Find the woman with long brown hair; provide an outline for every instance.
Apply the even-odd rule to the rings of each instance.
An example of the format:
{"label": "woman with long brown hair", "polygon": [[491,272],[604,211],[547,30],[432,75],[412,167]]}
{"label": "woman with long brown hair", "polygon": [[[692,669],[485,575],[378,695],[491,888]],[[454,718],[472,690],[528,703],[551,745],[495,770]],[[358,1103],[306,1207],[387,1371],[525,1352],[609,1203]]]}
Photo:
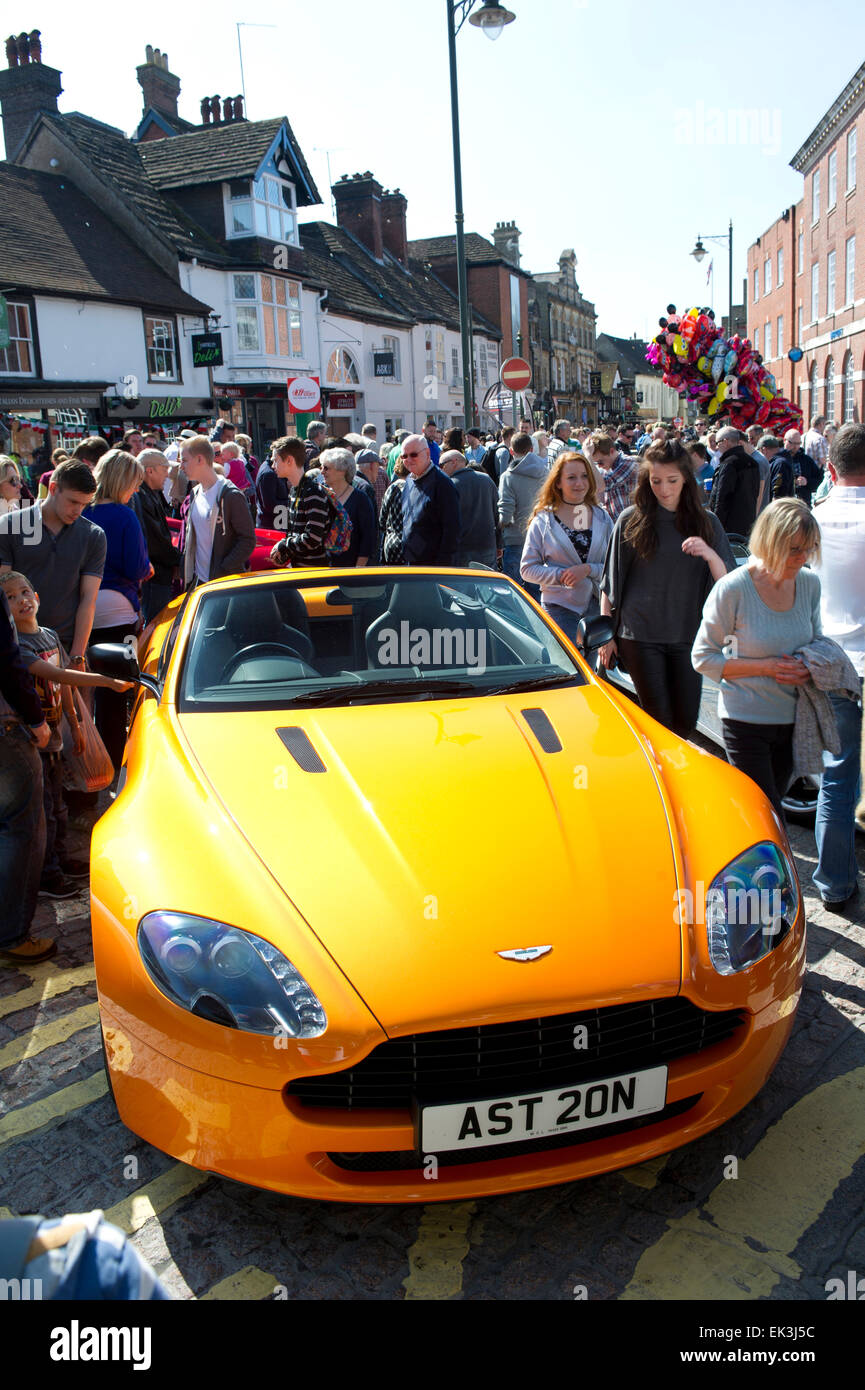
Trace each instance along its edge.
{"label": "woman with long brown hair", "polygon": [[601,612],[614,618],[616,638],[601,650],[601,663],[608,667],[614,655],[620,655],[634,683],[641,705],[650,715],[682,737],[690,737],[696,726],[703,682],[692,666],[690,652],[701,622],[703,606],[714,584],[736,565],[720,521],[702,505],[692,461],[686,449],[676,439],[651,444],[640,467],[633,505],[625,509],[616,521],[601,583]]}
{"label": "woman with long brown hair", "polygon": [[540,489],[527,529],[520,565],[521,579],[540,587],[540,604],[570,640],[575,641],[579,621],[588,612],[597,612],[594,590],[601,579],[606,551],[612,532],[612,523],[607,513],[598,503],[595,473],[588,461],[575,451],[565,451],[558,456]]}

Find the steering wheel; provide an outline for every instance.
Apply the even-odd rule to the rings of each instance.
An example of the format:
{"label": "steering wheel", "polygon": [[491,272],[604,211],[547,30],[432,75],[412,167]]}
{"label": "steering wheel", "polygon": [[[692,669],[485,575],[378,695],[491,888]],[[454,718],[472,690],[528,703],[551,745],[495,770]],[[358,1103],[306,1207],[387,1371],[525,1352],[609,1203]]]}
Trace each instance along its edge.
{"label": "steering wheel", "polygon": [[270,656],[285,655],[297,661],[305,663],[305,657],[294,648],[286,644],[271,642],[263,642],[250,645],[240,650],[233,655],[226,664],[219,679],[220,684],[227,684],[238,668],[247,660],[254,656]]}

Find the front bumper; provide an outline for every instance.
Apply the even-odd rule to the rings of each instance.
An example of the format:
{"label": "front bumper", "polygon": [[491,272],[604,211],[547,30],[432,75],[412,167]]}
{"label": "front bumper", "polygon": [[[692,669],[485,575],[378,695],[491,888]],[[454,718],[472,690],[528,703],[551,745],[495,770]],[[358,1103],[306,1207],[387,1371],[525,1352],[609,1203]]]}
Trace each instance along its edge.
{"label": "front bumper", "polygon": [[331,1155],[364,1156],[374,1165],[376,1155],[404,1155],[416,1147],[416,1132],[410,1111],[347,1111],[307,1107],[281,1089],[264,1089],[192,1070],[137,1037],[101,1003],[102,1019],[113,1088],[121,1119],[134,1132],[181,1161],[246,1184],[311,1199],[353,1202],[400,1202],[469,1199],[558,1184],[643,1162],[702,1136],[731,1118],[758,1093],[778,1060],[792,1028],[799,991],[785,999],[775,998],[759,1012],[751,1013],[734,1037],[703,1052],[669,1063],[667,1108],[691,1103],[679,1112],[632,1130],[576,1143],[563,1148],[448,1164],[424,1164],[406,1171],[361,1171],[341,1166]]}

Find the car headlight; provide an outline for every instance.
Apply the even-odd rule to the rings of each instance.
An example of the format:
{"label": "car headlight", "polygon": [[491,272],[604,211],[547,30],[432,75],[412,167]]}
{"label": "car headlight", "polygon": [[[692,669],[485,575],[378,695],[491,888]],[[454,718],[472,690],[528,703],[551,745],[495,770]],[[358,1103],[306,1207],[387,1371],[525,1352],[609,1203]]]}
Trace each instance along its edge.
{"label": "car headlight", "polygon": [[324,1008],[306,981],[286,957],[263,938],[220,922],[176,912],[160,911],[146,915],[138,926],[138,946],[145,967],[153,983],[176,1004],[208,1020],[245,1031],[296,1038],[313,1038],[325,1033],[327,1022]]}
{"label": "car headlight", "polygon": [[795,922],[801,900],[796,874],[786,855],[773,842],[760,842],[739,855],[716,876],[706,894],[706,919],[709,953],[713,966],[720,974],[727,975],[746,969],[764,957],[780,943]]}

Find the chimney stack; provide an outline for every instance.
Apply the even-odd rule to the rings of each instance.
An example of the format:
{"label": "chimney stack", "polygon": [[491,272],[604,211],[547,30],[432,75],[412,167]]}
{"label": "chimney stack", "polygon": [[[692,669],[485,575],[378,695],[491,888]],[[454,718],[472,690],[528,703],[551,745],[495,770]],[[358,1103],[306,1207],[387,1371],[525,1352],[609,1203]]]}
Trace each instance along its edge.
{"label": "chimney stack", "polygon": [[40,30],[6,38],[7,70],[0,70],[0,105],[4,132],[6,159],[11,160],[22,142],[32,122],[40,112],[58,113],[57,99],[62,91],[61,72],[41,63],[42,52]]}
{"label": "chimney stack", "polygon": [[147,44],[145,64],[138,66],[136,70],[138,80],[143,92],[145,112],[149,107],[172,120],[178,120],[178,100],[181,88],[179,79],[168,70],[168,56]]}
{"label": "chimney stack", "polygon": [[382,198],[382,232],[384,247],[398,260],[406,266],[408,259],[407,226],[406,222],[407,200],[398,188],[390,192],[385,192]]}
{"label": "chimney stack", "polygon": [[492,238],[498,252],[503,258],[518,267],[520,266],[519,238],[521,234],[515,222],[497,222]]}
{"label": "chimney stack", "polygon": [[381,261],[383,257],[382,206],[382,188],[370,171],[352,176],[344,175],[331,189],[336,205],[338,226],[354,235],[371,253],[376,260]]}

